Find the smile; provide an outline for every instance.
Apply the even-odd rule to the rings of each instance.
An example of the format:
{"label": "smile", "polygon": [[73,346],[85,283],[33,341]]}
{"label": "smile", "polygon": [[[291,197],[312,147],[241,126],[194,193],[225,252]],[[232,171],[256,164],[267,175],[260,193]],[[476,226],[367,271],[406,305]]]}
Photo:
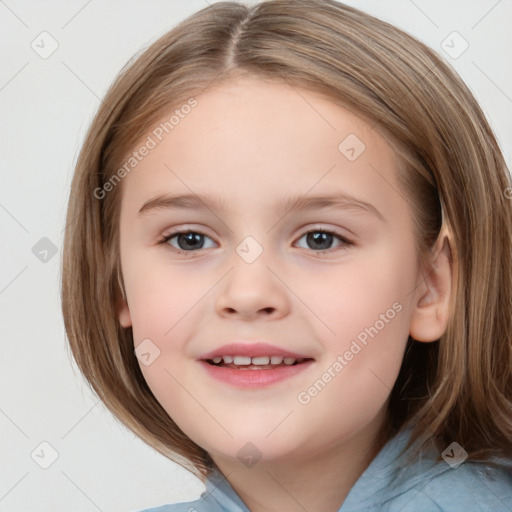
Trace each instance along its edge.
{"label": "smile", "polygon": [[302,373],[314,363],[314,359],[308,358],[297,359],[288,357],[276,356],[260,356],[256,357],[240,356],[218,356],[210,360],[203,360],[199,361],[210,377],[236,387],[249,388],[268,386]]}
{"label": "smile", "polygon": [[274,356],[261,356],[253,357],[236,355],[238,356],[224,355],[226,356],[218,356],[206,361],[209,363],[218,366],[239,369],[254,369],[256,370],[276,368],[278,366],[291,366],[302,363],[306,358],[301,358],[297,359],[292,357]]}

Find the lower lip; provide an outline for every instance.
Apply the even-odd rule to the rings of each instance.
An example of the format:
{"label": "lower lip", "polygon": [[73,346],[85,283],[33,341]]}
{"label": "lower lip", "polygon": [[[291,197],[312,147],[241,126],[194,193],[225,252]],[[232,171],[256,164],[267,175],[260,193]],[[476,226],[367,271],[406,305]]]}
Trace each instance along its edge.
{"label": "lower lip", "polygon": [[261,369],[257,370],[243,369],[242,370],[211,365],[205,361],[199,361],[211,377],[235,386],[252,388],[266,386],[279,382],[292,377],[304,371],[311,366],[314,360],[309,360],[299,364],[287,366],[280,366],[273,369]]}

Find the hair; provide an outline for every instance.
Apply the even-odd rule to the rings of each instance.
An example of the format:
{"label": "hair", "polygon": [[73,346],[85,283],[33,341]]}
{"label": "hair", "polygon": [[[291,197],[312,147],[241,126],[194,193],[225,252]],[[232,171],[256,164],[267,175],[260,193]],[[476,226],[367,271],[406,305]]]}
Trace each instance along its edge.
{"label": "hair", "polygon": [[100,198],[96,192],[114,178],[127,155],[162,115],[203,91],[239,76],[248,76],[318,92],[364,119],[390,143],[398,157],[398,178],[411,208],[417,244],[418,263],[427,264],[442,227],[447,230],[454,269],[448,326],[441,339],[423,344],[409,337],[400,372],[389,397],[387,426],[380,436],[383,442],[410,424],[412,439],[441,450],[455,440],[469,453],[468,461],[486,461],[491,464],[512,460],[512,267],[510,253],[512,245],[512,201],[506,197],[512,180],[496,139],[476,99],[452,67],[434,51],[404,31],[359,10],[331,0],[268,0],[249,6],[234,2],[218,2],[191,15],[127,63],[111,86],[91,124],[78,157],[68,205],[62,264],[62,307],[67,335],[74,360],[94,391],[117,418],[147,444],[204,480],[215,466],[210,456],[177,426],[150,391],[135,356],[131,328],[121,328],[116,311],[124,295],[119,255],[119,217],[122,183]]}

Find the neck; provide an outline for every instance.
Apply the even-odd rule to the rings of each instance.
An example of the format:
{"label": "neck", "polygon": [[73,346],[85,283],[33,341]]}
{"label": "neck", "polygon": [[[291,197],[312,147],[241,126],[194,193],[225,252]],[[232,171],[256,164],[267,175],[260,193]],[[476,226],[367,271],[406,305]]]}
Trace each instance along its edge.
{"label": "neck", "polygon": [[248,467],[231,458],[212,457],[215,463],[238,495],[252,512],[273,512],[283,510],[291,512],[303,512],[307,510],[321,510],[327,512],[337,512],[341,506],[352,487],[382,447],[382,441],[380,435],[384,419],[380,417],[353,436],[308,457],[299,454],[284,461],[259,461],[254,466]]}

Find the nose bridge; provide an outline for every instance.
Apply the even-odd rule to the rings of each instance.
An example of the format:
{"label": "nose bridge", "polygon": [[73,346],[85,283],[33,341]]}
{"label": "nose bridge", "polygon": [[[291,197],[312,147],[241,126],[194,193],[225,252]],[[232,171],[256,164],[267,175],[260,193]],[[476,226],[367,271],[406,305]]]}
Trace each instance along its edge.
{"label": "nose bridge", "polygon": [[247,292],[260,293],[264,288],[268,290],[272,275],[268,267],[274,264],[269,260],[271,252],[270,248],[266,247],[261,243],[252,235],[247,235],[235,248],[235,253],[231,259],[232,267],[229,282],[234,286],[247,287]]}
{"label": "nose bridge", "polygon": [[254,315],[263,310],[267,312],[283,312],[286,308],[286,302],[285,287],[276,277],[270,268],[278,263],[268,261],[272,252],[269,248],[265,248],[254,236],[248,234],[235,248],[234,253],[230,259],[230,270],[225,279],[225,283],[222,287],[217,299],[218,312],[226,311],[233,312],[248,316]]}
{"label": "nose bridge", "polygon": [[[237,246],[235,251],[242,261],[248,265],[252,265],[258,260],[260,260],[260,265],[263,259],[265,261],[269,251],[268,244],[265,252],[265,250],[263,243],[267,244],[267,239],[265,239],[265,242],[261,243],[252,235],[247,235]],[[266,252],[267,254],[262,258],[262,255]]]}

